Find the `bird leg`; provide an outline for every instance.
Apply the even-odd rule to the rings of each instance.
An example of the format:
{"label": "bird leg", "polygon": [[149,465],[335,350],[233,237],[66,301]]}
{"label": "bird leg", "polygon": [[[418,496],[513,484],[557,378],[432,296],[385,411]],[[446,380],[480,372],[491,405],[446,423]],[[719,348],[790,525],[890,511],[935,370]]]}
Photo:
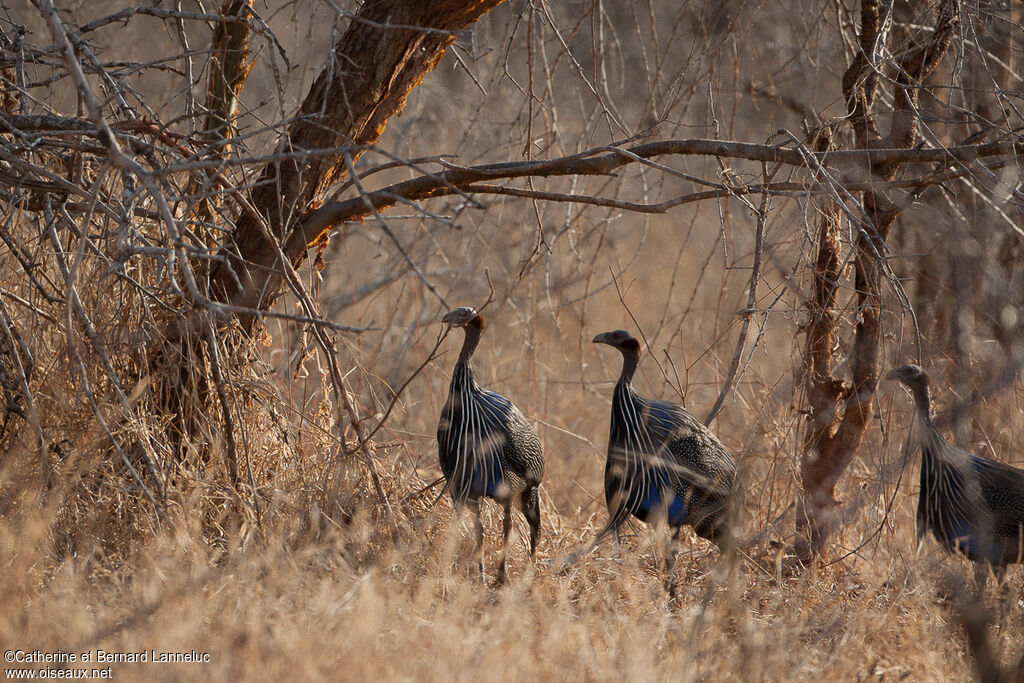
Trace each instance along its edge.
{"label": "bird leg", "polygon": [[470,509],[473,516],[476,540],[475,538],[474,554],[478,559],[478,565],[481,581],[486,579],[483,547],[484,531],[481,516],[479,500],[471,500],[466,503]]}
{"label": "bird leg", "polygon": [[1016,592],[1011,586],[1009,582],[1005,581],[1006,565],[1005,564],[995,565],[992,569],[996,583],[998,598],[998,616],[997,627],[1002,631],[1007,624],[1007,620],[1011,614],[1013,606],[1016,600]]}
{"label": "bird leg", "polygon": [[665,573],[664,586],[670,597],[674,601],[677,597],[677,592],[678,580],[674,568],[679,552],[679,542],[682,526],[676,526],[669,542],[669,547],[666,554],[665,563]]}
{"label": "bird leg", "polygon": [[679,552],[679,542],[682,526],[676,526],[671,538],[669,550],[666,559],[666,571],[671,572],[675,565]]}
{"label": "bird leg", "polygon": [[502,558],[499,567],[496,585],[504,585],[507,579],[507,563],[509,540],[512,524],[512,500],[510,496],[505,503],[503,526],[503,541]]}
{"label": "bird leg", "polygon": [[997,605],[993,623],[997,630],[1003,630],[1005,619],[1010,613],[1010,604],[1007,600],[1008,594],[1006,590],[1007,586],[1003,582],[1006,569],[1004,565],[993,565],[984,561],[977,561],[972,563],[976,601],[980,604],[987,603],[991,594],[989,590],[990,582],[994,579],[995,584],[994,595]]}
{"label": "bird leg", "polygon": [[531,558],[535,555],[536,547],[539,538],[541,521],[540,520],[539,499],[538,488],[535,486],[525,491],[522,498],[522,510],[530,528],[530,550]]}
{"label": "bird leg", "polygon": [[620,558],[622,553],[621,548],[621,542],[619,528],[617,525],[613,530],[616,548],[616,556]]}

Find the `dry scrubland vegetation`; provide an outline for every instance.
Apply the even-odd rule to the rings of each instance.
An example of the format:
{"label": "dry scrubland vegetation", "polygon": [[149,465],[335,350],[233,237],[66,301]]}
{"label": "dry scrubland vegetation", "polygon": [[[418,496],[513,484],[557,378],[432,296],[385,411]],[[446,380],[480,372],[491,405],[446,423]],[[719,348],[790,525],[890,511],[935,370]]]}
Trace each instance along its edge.
{"label": "dry scrubland vegetation", "polygon": [[[234,300],[215,286],[249,204],[265,210],[252,186],[340,38],[355,27],[389,41],[410,34],[352,18],[356,3],[256,3],[245,61],[250,66],[228,147],[204,149],[205,107],[218,23],[194,15],[238,12],[238,4],[162,3],[171,16],[135,14],[93,28],[86,24],[123,8],[111,0],[59,4],[87,77],[124,151],[147,171],[178,165],[150,182],[118,163],[88,106],[81,105],[41,8],[1,1],[6,119],[3,130],[0,367],[5,395],[0,466],[0,644],[25,650],[208,651],[211,664],[114,665],[114,677],[500,679],[964,679],[975,667],[961,621],[996,611],[996,593],[975,596],[968,563],[914,537],[918,458],[902,465],[910,402],[901,389],[869,380],[863,440],[837,472],[838,519],[826,516],[820,552],[799,563],[798,510],[809,511],[807,415],[830,376],[854,382],[873,351],[856,343],[870,314],[861,235],[878,222],[883,198],[904,209],[878,247],[891,269],[875,270],[880,304],[878,370],[919,358],[937,381],[939,411],[957,408],[945,430],[971,449],[1023,465],[1024,397],[1019,380],[1021,295],[1021,15],[1007,3],[898,3],[886,14],[858,88],[877,74],[867,112],[848,107],[842,77],[857,60],[871,2],[506,2],[471,23],[366,154],[323,152],[342,176],[403,160],[361,180],[362,191],[441,170],[436,154],[460,166],[561,157],[604,146],[701,137],[809,149],[856,149],[871,144],[869,118],[885,137],[904,111],[920,123],[905,145],[893,135],[876,148],[1011,143],[1001,154],[872,170],[896,184],[866,193],[865,178],[728,156],[668,155],[626,165],[613,175],[475,180],[476,189],[406,203],[337,225],[327,246],[315,245],[278,300]],[[642,333],[647,345],[636,385],[644,394],[677,401],[702,418],[725,387],[723,410],[711,426],[736,456],[745,492],[739,536],[752,539],[730,563],[708,544],[685,533],[675,600],[663,590],[662,535],[640,523],[617,552],[608,542],[562,573],[559,560],[588,542],[606,518],[601,486],[611,390],[619,369],[617,354],[589,343],[595,333],[619,327]],[[543,533],[535,565],[528,564],[523,518],[517,516],[511,584],[498,590],[477,580],[470,559],[470,529],[438,495],[435,427],[462,334],[438,340],[447,307],[482,304],[495,293],[477,363],[482,384],[510,396],[536,424],[548,457],[541,499]],[[1005,614],[987,632],[994,659],[1008,666],[1024,651],[1020,569],[1009,572]],[[898,69],[916,44],[940,57],[911,106],[903,106]],[[833,318],[814,307],[829,234],[839,256]],[[716,187],[725,195],[649,214],[614,202],[655,203]],[[809,336],[826,317],[836,328],[816,349],[832,364],[830,374],[808,373]],[[603,198],[572,202],[483,192],[482,185]],[[499,508],[487,504],[488,572],[498,561]],[[81,129],[32,127],[32,115],[86,118]],[[254,324],[224,301],[279,313]],[[322,189],[282,209],[307,213],[327,197]],[[154,196],[162,193],[184,238],[177,244]],[[362,93],[333,93],[328,107],[342,109]],[[358,198],[361,188],[345,185],[338,199]],[[366,331],[332,330],[309,317]],[[334,55],[334,69],[360,67]],[[831,405],[852,410],[844,392]],[[277,215],[269,228],[285,244]],[[198,304],[185,270],[196,274]]]}

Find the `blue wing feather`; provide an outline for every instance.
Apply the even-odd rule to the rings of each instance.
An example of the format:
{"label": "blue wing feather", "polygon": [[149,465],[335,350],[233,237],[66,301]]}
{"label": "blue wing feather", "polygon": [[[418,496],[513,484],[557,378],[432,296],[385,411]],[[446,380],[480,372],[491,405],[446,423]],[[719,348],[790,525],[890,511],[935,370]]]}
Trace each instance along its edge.
{"label": "blue wing feather", "polygon": [[685,523],[688,513],[686,506],[682,500],[671,488],[668,473],[662,469],[651,469],[646,473],[647,481],[643,497],[638,504],[637,516],[646,519],[653,513],[662,513],[663,508],[666,508],[668,525],[678,526]]}
{"label": "blue wing feather", "polygon": [[[971,520],[969,511],[975,507],[971,504],[954,506],[954,502],[967,500],[967,488],[963,474],[955,466],[936,460],[932,465],[938,473],[937,481],[927,482],[928,490],[922,490],[922,502],[936,497],[948,503],[932,512],[926,503],[919,515],[924,514],[929,525],[937,539],[952,548],[957,548],[972,559],[997,562],[1001,555],[1001,549],[994,539],[985,540],[986,534],[980,533],[975,524],[983,523],[983,519]],[[974,473],[983,474],[994,469],[989,461],[971,454],[968,461]],[[931,487],[941,484],[941,493],[931,492]],[[939,519],[930,519],[931,514],[937,514]]]}
{"label": "blue wing feather", "polygon": [[682,423],[678,407],[661,401],[648,401],[647,423],[650,430],[663,441],[672,437],[677,429]]}

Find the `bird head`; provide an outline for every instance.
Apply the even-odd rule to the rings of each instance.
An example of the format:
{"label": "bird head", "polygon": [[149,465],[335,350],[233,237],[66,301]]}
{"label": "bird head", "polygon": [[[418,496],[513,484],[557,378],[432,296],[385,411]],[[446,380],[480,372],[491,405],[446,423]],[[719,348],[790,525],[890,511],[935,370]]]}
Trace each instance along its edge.
{"label": "bird head", "polygon": [[886,380],[896,380],[901,382],[909,387],[920,386],[927,386],[928,382],[927,375],[920,366],[912,364],[896,367],[886,375]]}
{"label": "bird head", "polygon": [[624,330],[613,330],[615,331],[604,332],[594,337],[592,342],[606,344],[624,351],[640,352],[640,343],[628,332]]}
{"label": "bird head", "polygon": [[464,327],[479,316],[475,308],[469,307],[460,307],[451,310],[442,318],[442,322],[450,324],[453,327]]}

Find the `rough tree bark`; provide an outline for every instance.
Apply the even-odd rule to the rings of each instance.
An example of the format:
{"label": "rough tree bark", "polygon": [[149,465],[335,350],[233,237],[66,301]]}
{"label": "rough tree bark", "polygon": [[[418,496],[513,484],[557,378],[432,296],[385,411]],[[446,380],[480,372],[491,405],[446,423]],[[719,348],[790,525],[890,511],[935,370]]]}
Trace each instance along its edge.
{"label": "rough tree bark", "polygon": [[[892,225],[902,210],[889,197],[891,191],[868,191],[863,193],[864,223],[859,226],[855,249],[855,287],[857,294],[857,322],[849,358],[852,380],[848,385],[831,373],[836,346],[838,317],[834,287],[839,274],[838,249],[839,217],[827,207],[819,233],[818,274],[807,341],[808,422],[801,465],[802,496],[797,519],[797,553],[805,560],[820,554],[837,522],[835,486],[851,462],[873,416],[872,402],[879,378],[883,277],[880,263]],[[849,107],[849,119],[858,148],[910,148],[918,133],[918,103],[921,86],[947,52],[957,18],[956,0],[944,0],[938,8],[934,30],[923,44],[912,40],[900,57],[894,77],[894,102],[888,137],[881,137],[873,107],[878,82],[875,56],[878,51],[880,19],[878,0],[861,0],[860,50],[843,76],[843,88]],[[902,165],[898,163],[872,163],[871,175],[883,181],[892,181]]]}
{"label": "rough tree bark", "polygon": [[[243,209],[232,231],[218,249],[219,259],[205,272],[205,262],[196,263],[195,271],[207,277],[209,299],[236,307],[227,309],[247,332],[261,311],[268,310],[280,293],[289,267],[299,267],[312,243],[324,238],[332,225],[327,225],[317,234],[306,234],[300,217],[323,201],[322,193],[346,174],[348,165],[381,136],[388,119],[401,112],[408,95],[436,65],[457,33],[503,0],[368,0],[352,18],[346,31],[333,48],[331,58],[310,89],[296,117],[277,145],[278,152],[310,151],[301,158],[269,164],[261,170],[249,200],[239,199]],[[209,461],[211,451],[199,427],[210,399],[215,396],[220,405],[226,439],[226,467],[232,482],[237,485],[239,473],[229,393],[220,369],[219,353],[209,317],[201,309],[190,326],[172,328],[149,362],[159,405],[173,419],[168,431],[178,460]],[[211,145],[210,158],[225,157],[224,141],[230,138],[238,100],[250,68],[246,61],[250,31],[247,23],[225,22],[219,25],[212,42],[213,57],[208,84],[206,134]],[[218,219],[215,205],[203,199],[194,209],[201,223],[214,224]],[[247,14],[252,0],[226,0],[221,11],[227,17]],[[199,179],[212,189],[220,186],[223,177],[215,174]],[[208,245],[214,234],[204,233]],[[290,264],[280,262],[282,253]]]}
{"label": "rough tree bark", "polygon": [[[458,31],[472,24],[503,0],[369,0],[364,3],[333,50],[333,56],[308,93],[296,119],[278,145],[279,151],[336,149],[345,146],[353,148],[348,157],[354,162],[362,153],[360,147],[377,142],[389,118],[402,112],[407,96],[437,64]],[[344,152],[318,153],[302,159],[269,164],[261,174],[250,201],[255,211],[242,213],[227,245],[220,251],[225,258],[211,271],[211,296],[219,301],[256,310],[267,310],[282,290],[284,264],[279,263],[279,249],[297,267],[305,258],[308,248],[326,235],[326,231],[306,235],[299,218],[322,201],[322,193],[347,173]],[[243,327],[250,328],[254,315],[242,315]],[[266,229],[278,240],[277,246],[266,238]]]}
{"label": "rough tree bark", "polygon": [[[342,176],[364,149],[379,138],[388,119],[402,111],[407,95],[437,63],[458,32],[503,0],[367,0],[351,19],[347,30],[332,50],[328,64],[315,81],[295,119],[277,145],[280,152],[308,151],[301,159],[269,164],[258,172],[259,180],[249,198],[232,192],[242,211],[232,230],[219,239],[211,227],[222,220],[213,200],[201,199],[191,208],[201,240],[222,258],[214,261],[188,258],[168,208],[162,216],[172,234],[186,286],[181,292],[194,299],[195,309],[189,321],[176,320],[167,325],[148,355],[148,383],[161,412],[170,418],[167,428],[168,444],[175,460],[205,470],[217,452],[222,452],[226,471],[233,486],[240,485],[240,463],[235,438],[232,392],[224,372],[222,345],[228,338],[215,331],[214,323],[238,319],[244,332],[274,302],[287,275],[304,260],[309,245],[322,235],[305,236],[298,218],[322,200],[321,194]],[[246,63],[251,29],[246,21],[218,22],[211,44],[211,62],[205,103],[207,159],[226,158],[240,95],[251,65]],[[115,164],[149,183],[147,190],[155,197],[161,196],[153,181],[121,150],[68,44],[64,55],[91,117]],[[336,399],[344,407],[366,458],[371,458],[360,433],[359,421],[334,363],[331,342],[314,330],[330,359]],[[200,197],[216,197],[225,178],[218,173],[198,173],[189,192]],[[216,450],[205,426],[212,403],[219,404],[225,448]],[[59,43],[67,43],[64,28],[51,0],[35,0]],[[251,12],[252,0],[225,0],[220,12],[225,18],[244,17]],[[384,498],[372,461],[367,462],[379,495]],[[163,504],[149,495],[159,514]],[[162,476],[150,465],[154,478]]]}

